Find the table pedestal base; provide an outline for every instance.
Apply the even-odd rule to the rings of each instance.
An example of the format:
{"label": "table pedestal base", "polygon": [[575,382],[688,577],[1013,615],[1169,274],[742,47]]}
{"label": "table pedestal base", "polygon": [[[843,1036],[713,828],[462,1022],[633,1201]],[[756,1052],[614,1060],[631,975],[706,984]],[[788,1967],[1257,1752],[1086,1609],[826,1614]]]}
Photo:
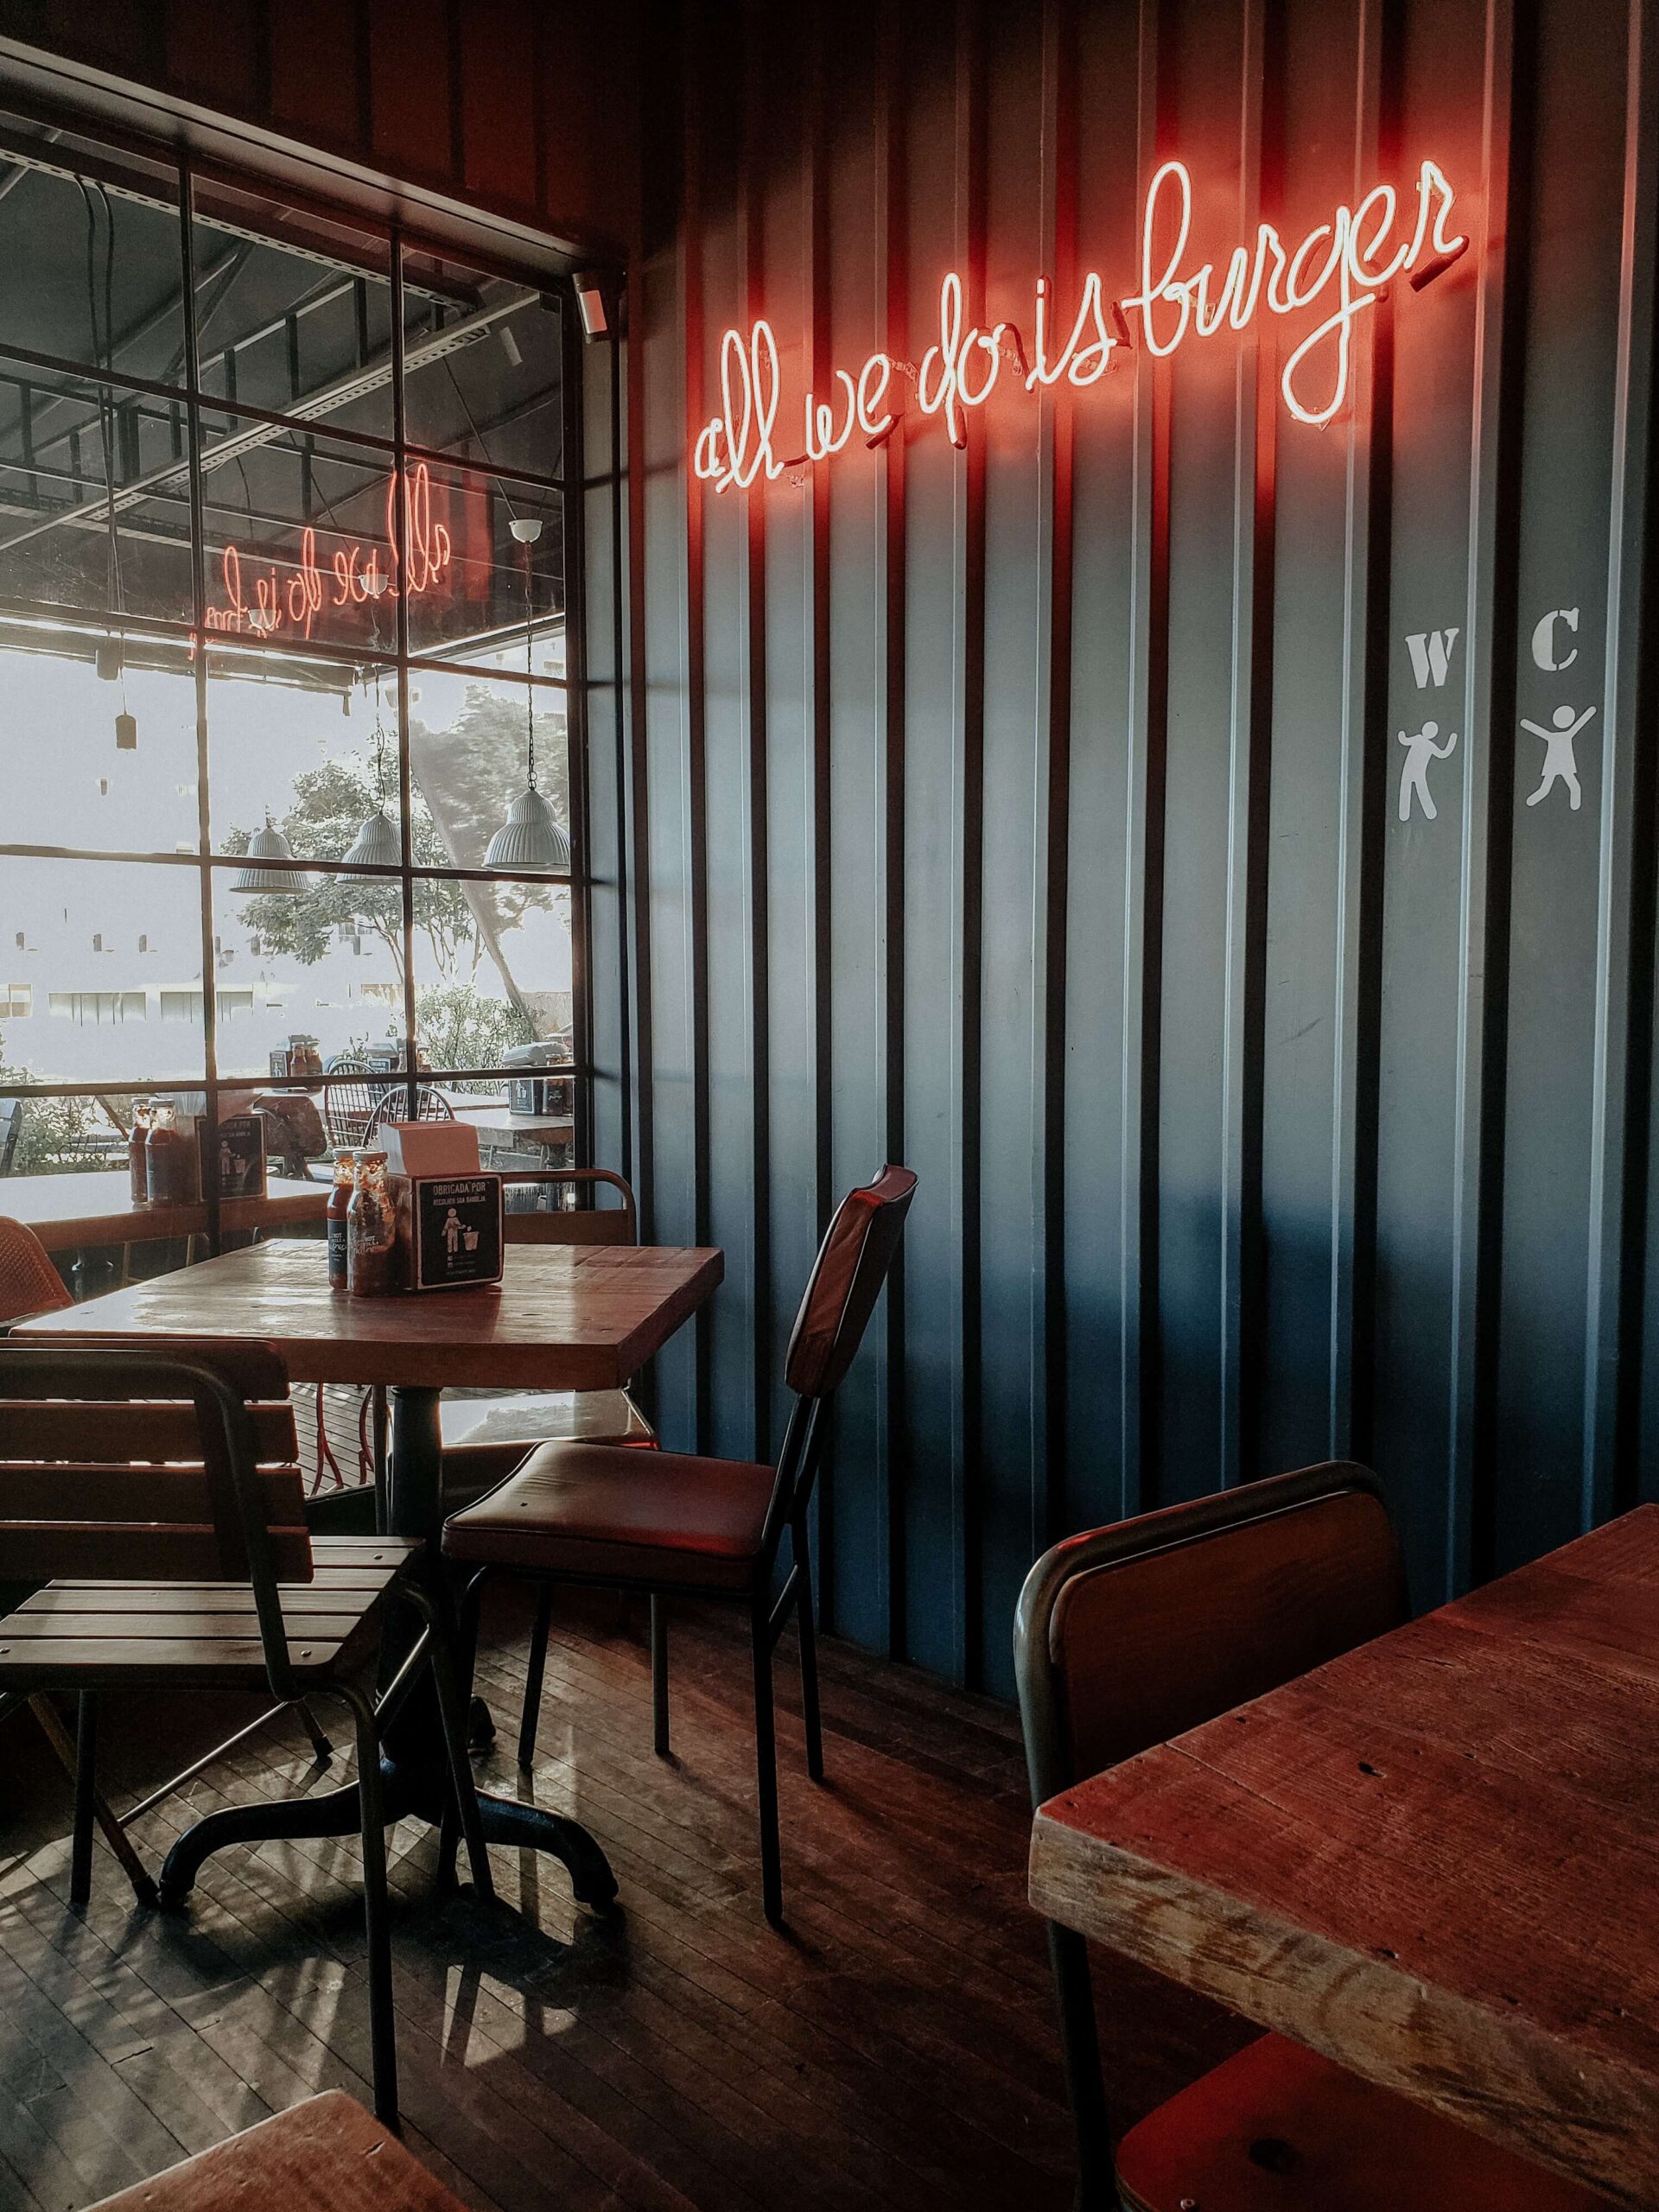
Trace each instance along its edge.
{"label": "table pedestal base", "polygon": [[[307,1798],[230,1808],[206,1815],[179,1838],[166,1859],[159,1879],[159,1901],[164,1908],[180,1906],[194,1886],[201,1865],[213,1853],[232,1845],[356,1835],[360,1827],[357,1787],[351,1784]],[[568,1867],[575,1900],[603,1910],[613,1902],[619,1887],[603,1851],[584,1827],[557,1814],[480,1792],[478,1800],[486,1842],[548,1852]],[[388,1824],[413,1815],[442,1825],[444,1788],[434,1797],[389,1759],[381,1763]]]}
{"label": "table pedestal base", "polygon": [[[207,1815],[180,1837],[165,1860],[158,1887],[162,1905],[177,1905],[189,1893],[203,1861],[215,1851],[234,1844],[334,1837],[359,1833],[358,1789],[352,1784],[310,1797],[229,1808]],[[434,1579],[442,1572],[435,1554],[442,1518],[438,1390],[393,1388],[387,1517],[389,1534],[425,1538],[433,1551],[428,1571]],[[433,1753],[443,1738],[435,1689],[429,1669],[410,1687],[385,1729],[381,1767],[387,1823],[416,1815],[441,1828],[452,1800],[446,1767]],[[585,1827],[563,1815],[480,1792],[478,1800],[486,1841],[548,1852],[569,1868],[576,1900],[602,1910],[613,1902],[619,1886],[601,1848]],[[381,1662],[382,1683],[391,1681],[419,1630],[405,1605],[389,1621]],[[474,1748],[491,1740],[494,1728],[480,1700],[470,1699],[471,1648],[456,1653],[463,1697],[470,1705],[468,1736]],[[441,1866],[447,1876],[453,1854],[442,1849]]]}

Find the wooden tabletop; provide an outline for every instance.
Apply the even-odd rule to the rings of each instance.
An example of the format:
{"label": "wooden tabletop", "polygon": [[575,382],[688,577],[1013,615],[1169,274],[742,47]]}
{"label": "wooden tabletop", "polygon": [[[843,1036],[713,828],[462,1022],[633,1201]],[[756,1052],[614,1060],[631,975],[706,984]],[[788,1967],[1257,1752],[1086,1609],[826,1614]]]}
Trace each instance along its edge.
{"label": "wooden tabletop", "polygon": [[535,1145],[554,1147],[569,1144],[574,1139],[574,1120],[569,1113],[560,1116],[512,1113],[503,1105],[471,1105],[461,1100],[454,1101],[456,1117],[468,1122],[491,1141],[506,1136]]}
{"label": "wooden tabletop", "polygon": [[1039,1810],[1033,1830],[1029,1894],[1038,1910],[1630,2207],[1659,2205],[1659,1507],[1649,1506],[1271,1694],[1059,1796]]}
{"label": "wooden tabletop", "polygon": [[[208,1227],[206,1204],[135,1207],[126,1170],[5,1177],[0,1179],[0,1214],[27,1224],[49,1251],[204,1234]],[[220,1209],[222,1227],[230,1230],[289,1226],[323,1217],[329,1188],[324,1182],[273,1182],[264,1197],[225,1201]]]}
{"label": "wooden tabletop", "polygon": [[718,1249],[511,1246],[500,1287],[358,1299],[328,1290],[321,1243],[278,1240],[263,1243],[20,1324],[14,1335],[81,1342],[245,1338],[270,1344],[283,1357],[292,1380],[427,1388],[462,1385],[585,1389],[620,1388],[713,1292],[722,1277],[724,1259]]}

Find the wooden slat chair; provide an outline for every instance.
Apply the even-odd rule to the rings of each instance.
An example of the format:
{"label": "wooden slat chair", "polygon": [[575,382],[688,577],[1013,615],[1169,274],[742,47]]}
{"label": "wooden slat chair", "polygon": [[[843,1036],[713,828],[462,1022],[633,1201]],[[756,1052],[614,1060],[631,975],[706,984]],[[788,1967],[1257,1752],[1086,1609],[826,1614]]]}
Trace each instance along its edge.
{"label": "wooden slat chair", "polygon": [[[824,1446],[826,1409],[853,1359],[898,1248],[917,1179],[908,1168],[888,1165],[870,1185],[854,1189],[839,1207],[821,1245],[787,1350],[785,1379],[795,1395],[777,1466],[587,1444],[547,1444],[487,1497],[445,1522],[445,1556],[480,1568],[469,1593],[474,1607],[484,1574],[500,1569],[533,1579],[645,1592],[652,1600],[652,1683],[657,1751],[668,1752],[667,1642],[659,1596],[668,1593],[740,1604],[750,1613],[754,1683],[758,1785],[765,1910],[773,1923],[783,1917],[772,1668],[773,1649],[792,1613],[798,1620],[809,1775],[823,1780],[808,1510]],[[791,1566],[776,1595],[773,1583],[785,1532],[790,1536]],[[532,1753],[540,1693],[524,1711],[524,1738]]]}
{"label": "wooden slat chair", "polygon": [[[423,1551],[417,1541],[387,1536],[313,1542],[306,1529],[287,1374],[278,1357],[263,1345],[170,1344],[165,1352],[124,1346],[51,1349],[10,1340],[0,1347],[0,1540],[10,1573],[46,1585],[0,1624],[0,1692],[73,1692],[79,1700],[78,1776],[71,1872],[72,1903],[90,1897],[98,1697],[111,1689],[185,1692],[267,1689],[282,1703],[327,1694],[348,1707],[356,1731],[376,2112],[395,2126],[397,2108],[379,1742],[385,1724],[423,1665],[435,1670],[449,1773],[477,1889],[493,1893],[466,1747],[453,1651],[442,1611],[408,1570]],[[396,1678],[377,1703],[367,1684],[393,1595],[416,1606],[425,1625]]]}
{"label": "wooden slat chair", "polygon": [[[1146,1749],[1184,1733],[1402,1624],[1408,1612],[1402,1552],[1376,1477],[1358,1465],[1332,1461],[1067,1539],[1030,1570],[1014,1630],[1016,1673],[1033,1806]],[[1157,2212],[1590,2212],[1604,2202],[1275,2033],[1261,2037],[1128,2130],[1114,2156],[1086,1941],[1052,1923],[1048,1930],[1078,2152],[1081,2204]]]}

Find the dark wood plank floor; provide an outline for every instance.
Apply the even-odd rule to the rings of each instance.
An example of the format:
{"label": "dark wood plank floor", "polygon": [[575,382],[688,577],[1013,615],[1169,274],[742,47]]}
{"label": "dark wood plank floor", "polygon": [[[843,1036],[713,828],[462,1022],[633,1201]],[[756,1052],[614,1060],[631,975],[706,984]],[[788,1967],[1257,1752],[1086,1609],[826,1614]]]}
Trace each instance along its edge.
{"label": "dark wood plank floor", "polygon": [[[555,1630],[532,1794],[587,1821],[612,1856],[626,1909],[604,1920],[574,1906],[556,1864],[496,1851],[498,1910],[433,1893],[431,1836],[411,1823],[394,1834],[394,1955],[407,2140],[467,2202],[484,2209],[637,2207],[637,2212],[850,2212],[938,2201],[1029,2212],[1070,2202],[1071,2164],[1043,1942],[1022,1897],[1027,1814],[1016,1725],[1006,1711],[831,1643],[825,1651],[828,1788],[806,1783],[788,1647],[780,1681],[786,1933],[769,1929],[759,1910],[747,1654],[733,1620],[692,1614],[674,1624],[674,1762],[652,1756],[648,1663],[637,1623],[592,1610]],[[15,1717],[0,1744],[0,2207],[67,2212],[326,2086],[368,2097],[367,2023],[355,1841],[270,1846],[211,1860],[187,1914],[141,1913],[100,1841],[93,1904],[84,1918],[67,1909],[67,1785],[28,1718]],[[1122,2119],[1129,2120],[1241,2040],[1237,2027],[1138,1977],[1112,1978],[1106,2019]],[[319,1773],[295,1725],[281,1719],[143,1822],[136,1836],[151,1865],[189,1818],[220,1803],[333,1786],[349,1768],[344,1752]],[[112,1700],[103,1736],[111,1796],[131,1802],[255,1708]],[[503,1738],[480,1773],[516,1789],[510,1751],[524,1681],[523,1611],[509,1592],[486,1637],[479,1674]]]}

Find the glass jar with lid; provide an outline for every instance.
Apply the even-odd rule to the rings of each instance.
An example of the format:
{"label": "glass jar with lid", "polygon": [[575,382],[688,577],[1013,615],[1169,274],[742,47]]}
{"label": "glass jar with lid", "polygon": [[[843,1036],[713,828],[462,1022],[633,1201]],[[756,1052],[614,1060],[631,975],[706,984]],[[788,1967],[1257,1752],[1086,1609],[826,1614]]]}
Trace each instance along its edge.
{"label": "glass jar with lid", "polygon": [[385,1150],[366,1150],[357,1153],[354,1168],[354,1185],[347,1210],[347,1289],[354,1295],[377,1295],[397,1288],[397,1220],[387,1179],[387,1154]]}

